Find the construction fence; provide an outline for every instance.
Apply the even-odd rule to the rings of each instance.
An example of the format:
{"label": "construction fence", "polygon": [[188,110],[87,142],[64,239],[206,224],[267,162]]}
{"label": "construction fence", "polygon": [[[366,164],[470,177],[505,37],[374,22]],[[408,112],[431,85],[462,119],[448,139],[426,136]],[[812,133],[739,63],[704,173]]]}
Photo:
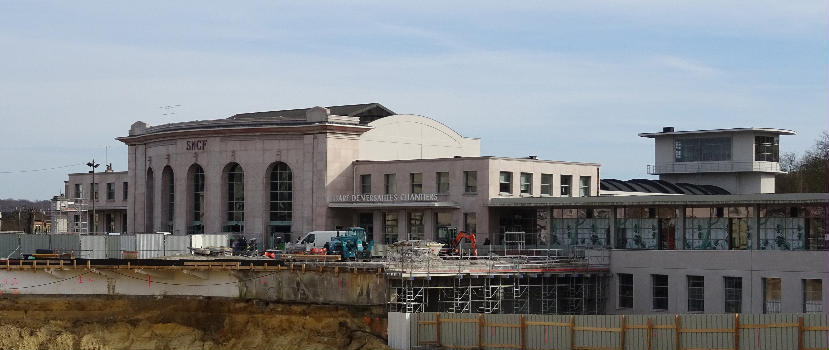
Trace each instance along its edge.
{"label": "construction fence", "polygon": [[230,247],[234,239],[238,239],[239,235],[217,234],[205,234],[181,236],[160,234],[101,235],[55,234],[0,234],[0,258],[17,259],[36,253],[38,249],[45,250],[51,250],[57,253],[74,253],[77,258],[94,259],[121,259],[133,254],[132,258],[144,259],[185,254],[190,254],[190,248],[201,248],[210,246],[219,247]]}
{"label": "construction fence", "polygon": [[404,313],[390,312],[389,317],[389,345],[396,349],[428,349],[435,348],[460,349],[595,350],[716,350],[739,349],[776,350],[790,349],[805,350],[829,349],[829,313],[783,314],[723,314],[589,315],[577,316],[555,315],[516,315],[432,313]]}

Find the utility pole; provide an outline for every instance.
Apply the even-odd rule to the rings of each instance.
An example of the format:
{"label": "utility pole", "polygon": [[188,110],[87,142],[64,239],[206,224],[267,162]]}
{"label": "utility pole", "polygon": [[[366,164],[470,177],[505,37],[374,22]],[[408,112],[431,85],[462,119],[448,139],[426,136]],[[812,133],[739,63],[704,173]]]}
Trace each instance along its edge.
{"label": "utility pole", "polygon": [[90,198],[92,202],[92,232],[97,232],[96,227],[97,226],[96,219],[95,205],[96,199],[95,197],[97,192],[95,186],[95,170],[100,164],[96,164],[93,157],[93,161],[86,163],[87,166],[91,167],[92,179],[90,195]]}

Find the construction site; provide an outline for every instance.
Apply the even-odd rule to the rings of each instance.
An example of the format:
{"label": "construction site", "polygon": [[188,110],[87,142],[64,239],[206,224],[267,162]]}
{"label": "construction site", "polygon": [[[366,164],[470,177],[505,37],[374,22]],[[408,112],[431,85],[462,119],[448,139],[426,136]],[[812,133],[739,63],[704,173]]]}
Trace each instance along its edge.
{"label": "construction site", "polygon": [[485,255],[440,256],[426,244],[416,242],[399,242],[397,251],[387,255],[384,266],[389,285],[389,311],[410,313],[431,312],[505,314],[604,314],[608,274],[608,255],[585,255],[584,251],[565,252],[559,249],[526,249],[520,246],[504,246],[502,251],[488,249]]}

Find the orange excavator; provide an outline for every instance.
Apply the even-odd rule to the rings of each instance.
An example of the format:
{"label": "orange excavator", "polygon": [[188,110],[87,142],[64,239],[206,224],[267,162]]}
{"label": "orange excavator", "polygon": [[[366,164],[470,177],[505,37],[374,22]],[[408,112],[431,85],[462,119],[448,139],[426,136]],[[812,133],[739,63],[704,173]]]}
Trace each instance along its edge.
{"label": "orange excavator", "polygon": [[460,230],[456,238],[452,242],[450,246],[450,252],[454,254],[458,253],[457,247],[463,239],[467,239],[470,243],[472,247],[472,254],[477,257],[476,237],[475,233],[467,233]]}

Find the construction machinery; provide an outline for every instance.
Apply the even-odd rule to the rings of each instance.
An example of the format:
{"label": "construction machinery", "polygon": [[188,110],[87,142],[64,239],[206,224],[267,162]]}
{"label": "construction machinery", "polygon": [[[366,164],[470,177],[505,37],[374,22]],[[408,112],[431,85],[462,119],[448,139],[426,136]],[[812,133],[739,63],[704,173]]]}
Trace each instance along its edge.
{"label": "construction machinery", "polygon": [[339,255],[343,260],[370,259],[373,245],[373,241],[368,241],[366,235],[365,229],[358,227],[352,227],[347,230],[342,232],[338,231],[336,236],[332,237],[330,241],[326,243],[326,247],[328,254],[335,255]]}
{"label": "construction machinery", "polygon": [[457,235],[450,245],[449,250],[449,254],[459,254],[458,246],[462,240],[466,239],[470,242],[472,250],[472,255],[477,257],[476,237],[476,233],[467,233],[463,231],[459,231]]}

